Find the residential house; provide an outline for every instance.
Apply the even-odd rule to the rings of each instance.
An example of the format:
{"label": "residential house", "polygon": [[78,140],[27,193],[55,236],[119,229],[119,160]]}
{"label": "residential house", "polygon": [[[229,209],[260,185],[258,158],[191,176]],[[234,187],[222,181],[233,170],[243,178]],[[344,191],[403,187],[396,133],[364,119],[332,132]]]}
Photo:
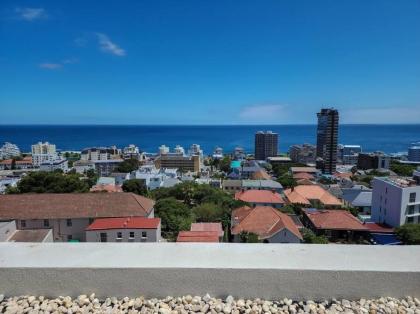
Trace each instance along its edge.
{"label": "residential house", "polygon": [[20,160],[16,160],[15,163],[15,169],[31,169],[33,166],[33,161],[31,156],[27,156]]}
{"label": "residential house", "polygon": [[198,223],[193,223],[191,224],[190,231],[216,231],[218,234],[220,242],[221,241],[224,235],[224,233],[222,225],[220,222],[202,222]]}
{"label": "residential house", "polygon": [[145,197],[131,193],[77,193],[57,194],[44,193],[40,194],[30,194],[0,195],[0,220],[16,220],[17,229],[21,230],[32,229],[52,229],[54,241],[65,241],[74,240],[85,241],[86,237],[85,230],[96,218],[132,217],[154,217],[154,201]]}
{"label": "residential house", "polygon": [[356,185],[351,188],[345,188],[341,189],[342,191],[342,197],[344,205],[354,207],[352,208],[357,208],[359,212],[370,215],[371,211],[372,201],[372,190],[362,185]]}
{"label": "residential house", "polygon": [[349,212],[345,210],[330,210],[324,209],[318,210],[314,208],[303,209],[303,216],[302,221],[305,226],[313,231],[317,235],[324,235],[333,241],[340,239],[351,240],[355,240],[367,237],[369,230],[367,227]]}
{"label": "residential house", "polygon": [[12,169],[13,161],[12,159],[8,159],[0,161],[0,170],[10,170]]}
{"label": "residential house", "polygon": [[161,223],[160,218],[134,217],[117,217],[113,218],[99,218],[94,220],[86,229],[86,242],[159,242],[161,239]]}
{"label": "residential house", "polygon": [[291,217],[270,206],[257,206],[252,208],[248,206],[243,206],[233,211],[231,221],[231,232],[234,238],[233,242],[240,242],[240,234],[243,232],[249,232],[257,234],[260,241],[267,243],[300,243],[302,239],[301,233]]}
{"label": "residential house", "polygon": [[235,199],[243,201],[249,203],[252,207],[261,206],[271,206],[275,208],[282,208],[285,202],[280,194],[274,191],[262,190],[242,190],[242,191],[235,193]]}
{"label": "residential house", "polygon": [[341,201],[320,186],[316,185],[299,185],[293,188],[285,190],[285,195],[288,201],[293,204],[297,204],[305,206],[317,207],[330,208],[334,208],[341,207],[342,205]]}

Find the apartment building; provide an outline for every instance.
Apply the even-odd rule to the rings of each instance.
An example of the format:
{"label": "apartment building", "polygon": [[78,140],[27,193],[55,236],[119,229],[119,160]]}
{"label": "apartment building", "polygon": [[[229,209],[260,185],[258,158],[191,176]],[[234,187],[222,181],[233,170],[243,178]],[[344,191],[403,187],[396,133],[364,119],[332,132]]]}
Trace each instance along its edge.
{"label": "apartment building", "polygon": [[292,145],[289,150],[289,154],[292,161],[296,163],[309,164],[314,164],[316,160],[316,147],[315,145],[304,143],[306,144],[298,145]]}
{"label": "apartment building", "polygon": [[390,161],[390,157],[381,152],[375,152],[373,153],[359,153],[358,156],[357,164],[357,168],[361,170],[378,169],[389,169]]}
{"label": "apartment building", "polygon": [[336,171],[337,155],[338,136],[339,116],[338,110],[331,108],[323,109],[317,114],[318,119],[317,134],[317,155],[316,153],[317,161],[316,159],[317,168],[321,170],[325,174],[332,174]]}
{"label": "apartment building", "polygon": [[377,223],[383,223],[393,227],[397,227],[409,223],[420,224],[420,186],[415,183],[415,181],[410,181],[401,178],[383,177],[375,177],[372,182],[372,201],[371,220]]}
{"label": "apartment building", "polygon": [[17,145],[7,142],[5,142],[3,146],[0,149],[0,159],[8,159],[13,157],[20,156],[21,153],[19,148]]}
{"label": "apartment building", "polygon": [[255,160],[265,160],[269,157],[277,156],[278,152],[278,134],[271,131],[264,132],[260,131],[255,134]]}
{"label": "apartment building", "polygon": [[47,163],[55,161],[58,157],[56,150],[56,146],[55,145],[48,142],[42,143],[44,142],[38,142],[38,143],[31,146],[32,158],[33,166],[38,167],[43,163]]}
{"label": "apartment building", "polygon": [[174,155],[175,154],[168,155],[162,154],[155,159],[155,165],[157,169],[166,168],[175,168],[182,172],[190,171],[195,172],[199,172],[201,168],[200,159],[199,155],[188,156]]}
{"label": "apartment building", "polygon": [[46,194],[30,194],[0,195],[0,221],[16,220],[16,228],[20,230],[33,229],[52,229],[54,241],[63,242],[73,240],[86,241],[86,229],[95,219],[102,218],[131,217],[141,217],[154,218],[154,201],[150,199],[131,193],[79,193],[57,194],[44,193]]}
{"label": "apartment building", "polygon": [[413,143],[409,146],[408,151],[408,161],[419,162],[420,162],[420,142],[416,142],[418,143]]}
{"label": "apartment building", "polygon": [[58,159],[52,161],[40,163],[40,171],[44,171],[51,172],[56,170],[60,170],[64,172],[67,172],[68,170],[68,163],[67,159],[62,159],[58,158]]}
{"label": "apartment building", "polygon": [[112,146],[110,147],[93,147],[84,149],[81,153],[81,160],[90,161],[94,161],[92,162],[114,159],[119,159],[121,156],[121,152],[116,146]]}
{"label": "apartment building", "polygon": [[94,220],[86,229],[86,242],[159,242],[161,239],[161,223],[160,218],[132,217],[121,217],[117,218],[99,218]]}

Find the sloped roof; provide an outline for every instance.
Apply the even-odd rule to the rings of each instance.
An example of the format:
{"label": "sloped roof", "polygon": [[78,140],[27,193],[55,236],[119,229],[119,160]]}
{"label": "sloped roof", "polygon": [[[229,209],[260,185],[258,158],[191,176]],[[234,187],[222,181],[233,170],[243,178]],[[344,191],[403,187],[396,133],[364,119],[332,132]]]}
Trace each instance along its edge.
{"label": "sloped roof", "polygon": [[236,193],[235,194],[235,199],[240,200],[247,202],[254,203],[260,203],[277,204],[281,204],[285,203],[282,197],[279,193],[273,191],[265,190],[247,190],[245,191],[240,191]]}
{"label": "sloped roof", "polygon": [[233,225],[232,230],[232,234],[238,234],[244,231],[252,232],[258,235],[260,239],[270,238],[271,237],[283,229],[287,229],[299,238],[303,239],[297,227],[292,218],[270,206],[256,206],[254,209],[247,206],[244,206],[233,211],[232,216]]}
{"label": "sloped roof", "polygon": [[291,203],[300,204],[310,205],[310,200],[318,200],[325,205],[330,205],[334,206],[343,205],[340,201],[330,193],[321,187],[317,185],[299,185],[292,189],[288,189],[284,192],[286,196]]}
{"label": "sloped roof", "polygon": [[116,218],[99,218],[94,220],[94,222],[85,229],[89,231],[97,230],[120,229],[157,229],[160,223],[160,218],[133,217],[118,217]]}
{"label": "sloped roof", "polygon": [[118,185],[108,184],[101,184],[93,186],[90,190],[90,192],[108,192],[112,193],[115,192],[123,192],[122,187]]}
{"label": "sloped roof", "polygon": [[215,231],[218,233],[219,237],[222,237],[224,234],[223,227],[222,229],[222,224],[219,222],[215,223],[192,223],[191,226],[190,231]]}
{"label": "sloped roof", "polygon": [[299,172],[294,174],[293,173],[293,178],[297,180],[302,179],[306,179],[310,180],[314,179],[314,176],[312,174],[305,172]]}
{"label": "sloped roof", "polygon": [[363,206],[371,206],[372,202],[372,191],[359,189],[342,189],[343,193],[342,198],[350,203],[354,206],[358,207],[358,206],[362,207]]}
{"label": "sloped roof", "polygon": [[148,216],[154,205],[154,201],[145,197],[131,193],[64,193],[60,194],[50,193],[43,193],[41,194],[28,194],[0,195],[0,219],[58,219],[108,217]]}
{"label": "sloped roof", "polygon": [[300,172],[311,173],[316,173],[319,171],[314,167],[291,167],[290,169],[293,174],[296,173]]}
{"label": "sloped roof", "polygon": [[177,242],[215,242],[215,243],[219,242],[219,236],[217,231],[180,231],[178,235],[176,243]]}
{"label": "sloped roof", "polygon": [[367,227],[349,212],[345,210],[304,210],[304,213],[309,219],[312,223],[317,229],[340,230],[365,231],[369,231]]}

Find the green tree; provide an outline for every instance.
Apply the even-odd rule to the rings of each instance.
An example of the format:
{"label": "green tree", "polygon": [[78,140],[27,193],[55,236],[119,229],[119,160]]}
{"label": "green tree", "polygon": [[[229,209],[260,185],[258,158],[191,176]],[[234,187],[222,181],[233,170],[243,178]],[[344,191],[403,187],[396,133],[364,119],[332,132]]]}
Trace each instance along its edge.
{"label": "green tree", "polygon": [[397,161],[391,161],[390,165],[390,169],[398,175],[403,176],[411,176],[413,172],[416,168],[416,166],[407,164],[402,164]]}
{"label": "green tree", "polygon": [[213,203],[204,203],[202,204],[197,206],[193,208],[193,212],[198,222],[218,222],[222,221],[223,217],[224,209],[220,206],[217,205]]}
{"label": "green tree", "polygon": [[124,181],[122,188],[124,192],[131,192],[139,195],[148,196],[148,191],[145,182],[145,180],[139,179],[132,179]]}
{"label": "green tree", "polygon": [[420,243],[420,224],[406,224],[402,226],[397,228],[396,231],[397,236],[399,237],[404,244],[409,244],[413,245],[414,244],[419,245]]}
{"label": "green tree", "polygon": [[119,172],[124,173],[128,173],[134,171],[138,169],[140,164],[138,160],[133,158],[125,160],[124,161],[120,163],[116,169]]}
{"label": "green tree", "polygon": [[292,176],[288,174],[281,175],[283,176],[278,177],[277,181],[285,188],[291,188],[297,186],[297,182],[296,181]]}
{"label": "green tree", "polygon": [[244,231],[242,231],[239,235],[240,242],[243,243],[259,243],[261,242],[258,237],[258,235],[252,232]]}
{"label": "green tree", "polygon": [[229,172],[231,168],[230,165],[231,164],[231,160],[230,156],[226,156],[219,160],[218,161],[218,165],[220,170],[227,173]]}
{"label": "green tree", "polygon": [[15,193],[72,193],[89,192],[89,185],[84,181],[80,179],[80,175],[76,174],[65,174],[58,172],[32,172],[24,177],[19,181],[15,190],[8,192]]}
{"label": "green tree", "polygon": [[94,186],[97,182],[99,177],[95,171],[94,169],[90,169],[86,171],[86,175],[87,179],[85,181],[89,186],[90,187]]}
{"label": "green tree", "polygon": [[324,235],[318,236],[316,236],[310,229],[306,229],[306,228],[302,230],[302,234],[304,242],[304,243],[317,244],[328,244],[328,239]]}
{"label": "green tree", "polygon": [[191,225],[194,220],[193,214],[191,209],[183,203],[179,201],[174,198],[165,198],[157,201],[155,205],[155,213],[157,217],[161,218],[161,225],[163,237],[171,241],[175,241],[178,233],[182,230],[189,230]]}

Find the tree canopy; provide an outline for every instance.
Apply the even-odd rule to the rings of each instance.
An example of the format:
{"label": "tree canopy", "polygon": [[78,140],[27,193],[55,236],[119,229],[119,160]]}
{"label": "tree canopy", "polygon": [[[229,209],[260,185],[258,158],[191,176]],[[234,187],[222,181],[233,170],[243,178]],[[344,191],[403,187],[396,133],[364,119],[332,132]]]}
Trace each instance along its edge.
{"label": "tree canopy", "polygon": [[420,243],[420,224],[406,224],[402,226],[397,228],[396,231],[397,236],[402,240],[404,244],[414,244],[419,245]]}
{"label": "tree canopy", "polygon": [[328,240],[324,235],[317,236],[309,229],[303,229],[302,232],[304,243],[317,244],[328,244],[329,241]]}
{"label": "tree canopy", "polygon": [[145,180],[139,179],[130,179],[123,182],[122,189],[125,192],[131,192],[139,195],[148,196],[148,191],[145,182]]}
{"label": "tree canopy", "polygon": [[413,172],[416,168],[416,166],[407,164],[402,164],[396,161],[391,161],[390,165],[390,169],[398,175],[403,176],[411,176]]}
{"label": "tree canopy", "polygon": [[38,172],[31,172],[19,181],[16,188],[11,188],[6,192],[10,194],[29,193],[73,193],[88,192],[90,188],[88,182],[82,180],[80,175],[76,174],[64,174],[60,172],[45,172],[42,171]]}
{"label": "tree canopy", "polygon": [[133,158],[125,160],[124,161],[120,163],[116,169],[116,171],[123,173],[128,173],[134,171],[138,169],[140,164],[138,160]]}
{"label": "tree canopy", "polygon": [[261,242],[259,239],[257,234],[251,232],[243,231],[239,234],[240,243],[257,243]]}

